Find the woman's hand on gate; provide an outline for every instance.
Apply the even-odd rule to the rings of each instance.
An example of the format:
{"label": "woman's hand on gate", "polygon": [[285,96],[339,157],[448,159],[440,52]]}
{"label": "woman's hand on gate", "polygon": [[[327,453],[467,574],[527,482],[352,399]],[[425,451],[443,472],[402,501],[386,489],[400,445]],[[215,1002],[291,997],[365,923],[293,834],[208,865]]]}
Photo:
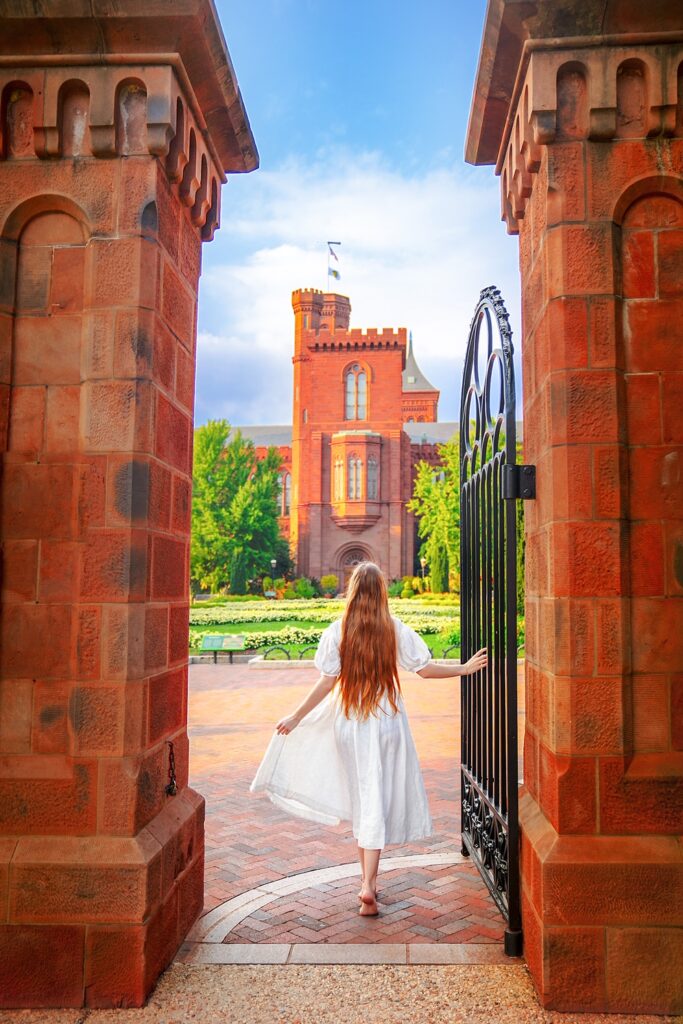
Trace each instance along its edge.
{"label": "woman's hand on gate", "polygon": [[289,734],[300,722],[300,718],[295,714],[281,719],[276,726],[276,730],[278,734],[285,735]]}
{"label": "woman's hand on gate", "polygon": [[477,652],[463,665],[463,675],[468,675],[478,671],[486,667],[488,663],[488,656],[486,648],[483,648]]}

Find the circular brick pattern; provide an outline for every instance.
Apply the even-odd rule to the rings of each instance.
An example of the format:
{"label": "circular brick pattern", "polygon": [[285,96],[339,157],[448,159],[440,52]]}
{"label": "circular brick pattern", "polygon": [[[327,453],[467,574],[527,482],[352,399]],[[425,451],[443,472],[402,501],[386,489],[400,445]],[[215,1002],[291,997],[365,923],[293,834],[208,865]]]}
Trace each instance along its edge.
{"label": "circular brick pattern", "polygon": [[403,867],[380,873],[378,881],[380,915],[376,918],[361,917],[358,913],[358,877],[348,877],[312,885],[302,878],[302,887],[263,905],[247,914],[232,928],[223,941],[229,943],[364,943],[503,942],[504,921],[490,898],[482,893],[476,869],[468,864],[452,864],[429,867]]}

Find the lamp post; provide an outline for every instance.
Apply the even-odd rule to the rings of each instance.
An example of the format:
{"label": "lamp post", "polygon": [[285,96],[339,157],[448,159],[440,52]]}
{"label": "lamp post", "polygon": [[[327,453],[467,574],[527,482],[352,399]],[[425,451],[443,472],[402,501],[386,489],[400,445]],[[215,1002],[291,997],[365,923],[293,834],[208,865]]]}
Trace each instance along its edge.
{"label": "lamp post", "polygon": [[420,558],[420,562],[422,570],[422,578],[424,583],[424,581],[425,576],[426,558],[423,556],[424,557]]}
{"label": "lamp post", "polygon": [[[265,592],[265,596],[272,599],[276,598],[275,582],[273,577],[271,580],[271,588]],[[272,574],[274,578],[277,561],[274,557],[270,561]]]}

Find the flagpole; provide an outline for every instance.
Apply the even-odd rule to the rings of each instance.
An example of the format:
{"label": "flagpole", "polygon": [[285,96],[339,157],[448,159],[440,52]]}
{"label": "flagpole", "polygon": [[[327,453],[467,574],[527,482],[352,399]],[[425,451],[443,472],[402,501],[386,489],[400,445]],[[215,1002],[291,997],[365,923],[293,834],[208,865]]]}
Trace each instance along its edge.
{"label": "flagpole", "polygon": [[338,257],[331,246],[340,246],[342,242],[334,241],[327,241],[328,254],[327,261],[328,259],[327,273],[327,283],[326,292],[330,287],[329,280],[330,276],[334,276],[335,282],[340,277],[339,272],[331,268],[330,259],[333,257],[338,263]]}

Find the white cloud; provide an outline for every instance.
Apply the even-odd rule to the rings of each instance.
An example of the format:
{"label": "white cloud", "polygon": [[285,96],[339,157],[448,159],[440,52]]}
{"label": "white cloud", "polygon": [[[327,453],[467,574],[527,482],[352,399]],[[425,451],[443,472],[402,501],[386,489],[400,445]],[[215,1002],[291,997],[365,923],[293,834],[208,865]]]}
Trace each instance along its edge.
{"label": "white cloud", "polygon": [[[223,229],[205,252],[198,357],[197,422],[221,414],[216,379],[223,380],[222,409],[231,409],[233,422],[286,422],[291,415],[292,291],[300,287],[327,287],[326,239],[341,239],[339,268],[343,277],[334,288],[351,298],[353,327],[407,327],[413,331],[417,360],[432,383],[443,390],[440,419],[457,419],[456,377],[461,367],[472,312],[481,288],[494,282],[504,291],[518,340],[517,240],[508,238],[499,219],[499,184],[489,168],[474,170],[459,164],[410,176],[386,167],[374,154],[324,153],[312,164],[292,160],[277,169],[261,171],[228,185],[223,194]],[[262,374],[263,394],[257,389]]]}

